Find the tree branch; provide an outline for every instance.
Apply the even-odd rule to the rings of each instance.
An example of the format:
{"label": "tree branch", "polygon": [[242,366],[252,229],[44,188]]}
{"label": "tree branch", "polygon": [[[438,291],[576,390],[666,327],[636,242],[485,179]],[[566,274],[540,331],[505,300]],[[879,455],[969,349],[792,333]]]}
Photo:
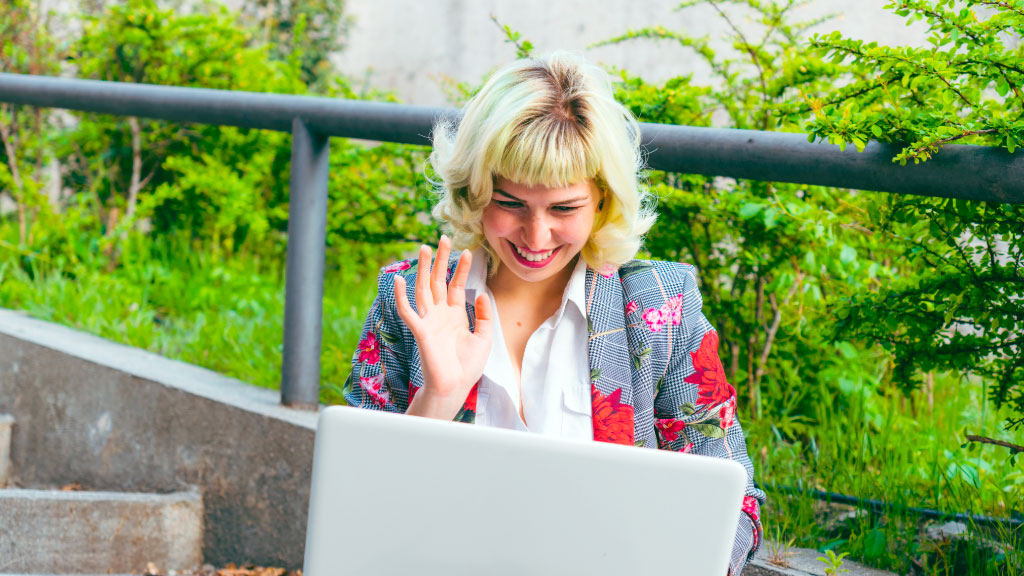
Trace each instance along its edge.
{"label": "tree branch", "polygon": [[974,442],[1001,446],[1010,449],[1012,454],[1015,454],[1020,452],[1024,452],[1024,446],[1019,445],[1004,441],[976,435],[970,435],[970,434],[965,437],[970,442]]}

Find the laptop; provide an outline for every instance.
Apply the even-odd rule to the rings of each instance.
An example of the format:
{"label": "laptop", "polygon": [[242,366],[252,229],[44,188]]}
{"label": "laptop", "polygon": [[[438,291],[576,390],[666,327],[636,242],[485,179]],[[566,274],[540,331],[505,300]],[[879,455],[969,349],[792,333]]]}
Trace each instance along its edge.
{"label": "laptop", "polygon": [[726,576],[747,477],[741,464],[722,459],[603,443],[561,439],[520,432],[333,405],[321,411],[317,428],[303,575],[308,576],[431,576],[576,576],[652,576],[667,573],[695,576]]}

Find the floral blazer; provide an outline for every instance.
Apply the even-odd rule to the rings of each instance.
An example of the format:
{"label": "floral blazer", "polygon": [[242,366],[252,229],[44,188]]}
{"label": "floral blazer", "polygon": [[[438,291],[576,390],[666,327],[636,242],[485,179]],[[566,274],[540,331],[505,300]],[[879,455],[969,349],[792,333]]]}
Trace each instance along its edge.
{"label": "floral blazer", "polygon": [[[766,495],[753,483],[753,469],[736,414],[736,391],[727,381],[717,350],[719,337],[701,312],[702,298],[698,290],[694,266],[670,262],[633,260],[616,270],[597,271],[586,269],[586,306],[588,322],[594,440],[727,458],[741,463],[747,470],[748,480],[729,570],[738,575],[763,540],[759,511]],[[403,413],[424,382],[415,338],[398,315],[394,293],[393,274],[405,275],[409,301],[415,306],[416,261],[401,261],[384,268],[378,280],[378,295],[371,308],[344,392],[345,400],[353,406]],[[470,423],[475,421],[476,393],[475,386],[455,420]],[[473,304],[467,304],[467,314],[473,323]],[[454,258],[449,262],[448,279],[453,274]]]}

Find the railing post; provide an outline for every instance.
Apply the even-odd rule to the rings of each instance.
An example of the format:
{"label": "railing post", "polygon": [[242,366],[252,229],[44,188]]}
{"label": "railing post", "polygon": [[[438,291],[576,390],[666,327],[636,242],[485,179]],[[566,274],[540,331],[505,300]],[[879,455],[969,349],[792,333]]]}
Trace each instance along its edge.
{"label": "railing post", "polygon": [[320,366],[326,237],[329,159],[329,137],[314,132],[301,118],[294,118],[292,128],[292,148],[286,270],[284,331],[281,388],[281,403],[291,407],[316,409],[319,398]]}

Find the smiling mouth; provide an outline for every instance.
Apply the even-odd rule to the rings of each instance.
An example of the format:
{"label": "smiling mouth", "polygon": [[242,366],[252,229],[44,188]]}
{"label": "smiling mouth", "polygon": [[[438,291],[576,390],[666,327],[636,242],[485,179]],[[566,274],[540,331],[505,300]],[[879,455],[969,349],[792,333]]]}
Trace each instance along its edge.
{"label": "smiling mouth", "polygon": [[510,241],[507,242],[511,245],[519,263],[525,266],[535,268],[543,267],[552,260],[554,255],[562,248],[560,247],[542,252],[526,252]]}

